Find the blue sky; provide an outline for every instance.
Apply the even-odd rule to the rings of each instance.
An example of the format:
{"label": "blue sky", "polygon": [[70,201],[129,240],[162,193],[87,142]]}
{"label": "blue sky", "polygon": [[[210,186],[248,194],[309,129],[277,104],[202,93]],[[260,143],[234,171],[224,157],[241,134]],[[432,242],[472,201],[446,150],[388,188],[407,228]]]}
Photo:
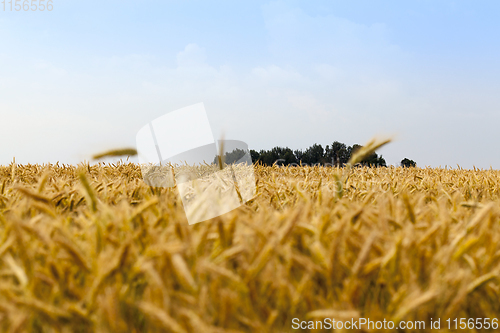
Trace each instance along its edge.
{"label": "blue sky", "polygon": [[0,3],[0,117],[2,125],[0,163],[7,164],[15,157],[19,163],[63,162],[76,164],[105,149],[134,146],[136,132],[151,120],[168,112],[200,102],[204,103],[215,135],[247,142],[252,149],[270,149],[276,145],[302,149],[316,143],[326,145],[336,140],[350,144],[362,144],[375,135],[394,135],[395,141],[379,151],[391,165],[406,157],[413,159],[421,166],[500,167],[496,146],[500,139],[500,47],[498,42],[500,3],[493,1],[231,1],[54,1],[52,12],[4,11]]}

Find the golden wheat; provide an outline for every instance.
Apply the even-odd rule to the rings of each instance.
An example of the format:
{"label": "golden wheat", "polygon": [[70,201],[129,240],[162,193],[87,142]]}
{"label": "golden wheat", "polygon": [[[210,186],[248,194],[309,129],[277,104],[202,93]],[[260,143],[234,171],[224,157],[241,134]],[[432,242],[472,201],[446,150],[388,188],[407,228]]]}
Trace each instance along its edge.
{"label": "golden wheat", "polygon": [[189,226],[176,188],[153,188],[142,182],[140,166],[131,163],[101,164],[94,165],[11,165],[0,168],[0,332],[291,332],[292,319],[313,320],[327,317],[345,319],[364,317],[373,320],[426,320],[433,318],[495,318],[500,312],[500,171],[427,168],[354,168],[347,170],[322,167],[255,167],[257,192],[254,198],[239,208],[209,221]]}

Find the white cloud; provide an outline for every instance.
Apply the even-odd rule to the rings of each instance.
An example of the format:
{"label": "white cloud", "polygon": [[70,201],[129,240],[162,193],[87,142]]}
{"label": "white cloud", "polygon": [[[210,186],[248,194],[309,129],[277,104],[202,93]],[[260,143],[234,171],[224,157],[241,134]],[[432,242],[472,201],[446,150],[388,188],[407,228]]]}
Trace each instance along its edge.
{"label": "white cloud", "polygon": [[192,43],[186,46],[185,49],[177,54],[177,63],[180,68],[187,67],[195,67],[206,66],[206,57],[205,50],[196,44]]}
{"label": "white cloud", "polygon": [[327,81],[333,81],[341,79],[343,74],[340,68],[329,64],[325,64],[323,63],[321,64],[313,65],[312,67],[312,71],[317,75],[323,79]]}
{"label": "white cloud", "polygon": [[286,70],[276,65],[271,65],[266,67],[256,67],[252,69],[252,74],[265,82],[280,82],[286,84],[304,81],[306,79],[295,70]]}
{"label": "white cloud", "polygon": [[276,1],[262,7],[266,21],[266,27],[269,33],[268,45],[274,56],[281,61],[289,62],[297,64],[328,64],[336,66],[341,65],[348,68],[352,71],[357,68],[363,71],[374,68],[391,60],[398,60],[403,55],[397,46],[392,44],[388,36],[388,30],[384,23],[377,23],[369,25],[360,24],[341,17],[337,17],[333,15],[311,16],[298,7],[292,7],[281,1]]}
{"label": "white cloud", "polygon": [[311,93],[295,92],[290,92],[288,96],[287,100],[292,108],[308,113],[314,120],[332,120],[327,118],[334,113],[333,107],[328,107],[325,103],[321,102]]}

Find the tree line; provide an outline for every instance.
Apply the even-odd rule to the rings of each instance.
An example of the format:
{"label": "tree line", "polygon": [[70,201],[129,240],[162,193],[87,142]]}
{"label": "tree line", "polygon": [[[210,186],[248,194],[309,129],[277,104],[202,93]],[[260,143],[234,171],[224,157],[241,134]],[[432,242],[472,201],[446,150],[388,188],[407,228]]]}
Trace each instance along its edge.
{"label": "tree line", "polygon": [[[347,163],[353,153],[363,146],[356,144],[349,146],[340,142],[336,141],[324,148],[319,144],[315,144],[304,150],[293,150],[287,147],[275,147],[270,150],[250,150],[252,161],[268,166],[272,166],[274,164],[286,166],[303,165],[314,165],[343,166]],[[362,165],[371,166],[387,166],[385,159],[374,152],[361,162]]]}
{"label": "tree line", "polygon": [[[319,144],[315,144],[304,150],[293,150],[287,147],[275,147],[270,150],[249,150],[235,149],[224,154],[224,162],[228,164],[237,162],[249,152],[253,163],[261,164],[265,166],[271,166],[275,164],[282,166],[317,165],[342,167],[348,162],[353,153],[354,153],[363,146],[356,144],[349,146],[340,142],[336,141],[324,148]],[[385,159],[374,152],[363,160],[360,164],[365,166],[386,167],[387,165]],[[401,167],[416,167],[416,162],[405,157],[401,162]],[[212,163],[218,164],[218,159],[217,155]]]}

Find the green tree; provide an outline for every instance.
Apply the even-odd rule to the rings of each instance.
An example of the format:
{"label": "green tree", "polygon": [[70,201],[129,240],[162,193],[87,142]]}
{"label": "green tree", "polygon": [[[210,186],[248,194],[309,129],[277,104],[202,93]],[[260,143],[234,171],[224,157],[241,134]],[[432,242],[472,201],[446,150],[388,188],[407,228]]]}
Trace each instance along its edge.
{"label": "green tree", "polygon": [[416,162],[407,158],[404,158],[401,162],[401,166],[404,167],[416,167]]}
{"label": "green tree", "polygon": [[253,163],[255,163],[259,161],[260,156],[259,152],[258,152],[254,150],[250,150],[250,155]]}
{"label": "green tree", "polygon": [[348,162],[350,155],[348,149],[348,147],[343,143],[336,141],[334,142],[333,142],[331,146],[326,145],[325,154],[325,158],[327,162],[337,166],[341,166]]}
{"label": "green tree", "polygon": [[[385,160],[382,156],[378,156],[378,154],[374,152],[373,153],[365,158],[361,163],[361,165],[368,166],[372,166],[379,167],[377,166],[385,167],[387,166]],[[349,154],[350,152],[349,157],[353,155],[358,149],[362,148],[362,146],[357,144],[352,145],[354,146],[348,148]]]}
{"label": "green tree", "polygon": [[[230,152],[226,152],[224,155],[224,163],[227,164],[231,164],[236,162],[246,155],[245,154],[249,151],[237,148]],[[218,164],[218,154],[214,159],[214,164]]]}
{"label": "green tree", "polygon": [[308,165],[312,165],[318,163],[324,163],[324,150],[322,146],[318,144],[314,144],[314,145],[306,149],[302,158],[302,163],[307,163]]}

